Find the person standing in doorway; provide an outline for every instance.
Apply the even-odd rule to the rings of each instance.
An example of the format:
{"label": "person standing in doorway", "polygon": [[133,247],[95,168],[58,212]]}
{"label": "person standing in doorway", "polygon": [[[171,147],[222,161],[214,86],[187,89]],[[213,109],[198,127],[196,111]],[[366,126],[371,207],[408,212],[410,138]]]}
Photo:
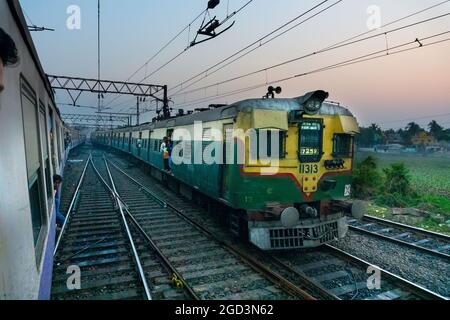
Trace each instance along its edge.
{"label": "person standing in doorway", "polygon": [[166,137],[164,137],[160,147],[160,152],[161,152],[163,156],[164,170],[168,171],[170,170],[169,163],[169,159],[168,142],[168,138]]}

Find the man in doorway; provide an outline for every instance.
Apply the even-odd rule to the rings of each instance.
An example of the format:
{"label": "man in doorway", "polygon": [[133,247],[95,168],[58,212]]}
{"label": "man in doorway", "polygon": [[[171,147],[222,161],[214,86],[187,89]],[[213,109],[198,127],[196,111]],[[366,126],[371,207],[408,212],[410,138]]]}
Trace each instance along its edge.
{"label": "man in doorway", "polygon": [[17,49],[15,44],[11,37],[0,27],[0,92],[4,91],[5,86],[4,79],[4,68],[15,64],[19,61]]}
{"label": "man in doorway", "polygon": [[166,137],[164,137],[160,147],[160,152],[161,152],[163,156],[164,170],[168,171],[170,170],[169,163],[169,159],[168,142],[168,138]]}
{"label": "man in doorway", "polygon": [[53,176],[54,188],[56,192],[55,195],[55,203],[56,219],[56,223],[58,227],[62,227],[65,221],[65,217],[60,211],[60,188],[62,181],[62,177],[56,174]]}

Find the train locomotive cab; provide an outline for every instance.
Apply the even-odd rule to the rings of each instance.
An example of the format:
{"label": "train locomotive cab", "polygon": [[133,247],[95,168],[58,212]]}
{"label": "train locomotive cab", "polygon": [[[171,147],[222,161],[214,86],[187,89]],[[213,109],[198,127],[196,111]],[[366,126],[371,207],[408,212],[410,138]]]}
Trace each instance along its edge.
{"label": "train locomotive cab", "polygon": [[[271,136],[267,141],[268,158],[275,147],[279,155],[275,165],[259,160],[265,156],[257,153],[255,161],[251,161],[251,141],[246,141],[246,162],[240,169],[240,175],[235,186],[239,194],[231,202],[239,202],[238,207],[245,208],[250,242],[261,249],[268,250],[313,247],[344,237],[347,231],[346,219],[343,214],[333,202],[347,198],[351,195],[351,176],[353,164],[353,155],[354,137],[359,130],[356,120],[347,109],[324,101],[329,95],[323,91],[314,91],[301,97],[290,99],[266,99],[248,100],[238,103],[240,112],[237,118],[237,127],[244,129],[253,129],[264,135]],[[240,136],[242,140],[249,137]],[[258,149],[263,148],[259,142]],[[275,139],[278,143],[272,144]]]}

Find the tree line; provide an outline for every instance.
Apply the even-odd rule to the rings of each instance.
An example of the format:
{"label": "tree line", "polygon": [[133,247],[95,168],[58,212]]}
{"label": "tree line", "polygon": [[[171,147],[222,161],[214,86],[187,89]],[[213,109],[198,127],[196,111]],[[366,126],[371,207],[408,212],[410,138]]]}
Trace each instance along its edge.
{"label": "tree line", "polygon": [[437,121],[433,120],[428,124],[426,129],[422,128],[419,124],[412,122],[408,123],[406,127],[397,130],[391,129],[383,131],[379,125],[374,123],[367,127],[360,127],[360,133],[356,139],[358,146],[363,147],[372,147],[376,145],[391,143],[399,143],[408,146],[413,146],[413,138],[422,133],[427,133],[437,141],[450,142],[450,128],[445,129],[443,126],[439,125]]}

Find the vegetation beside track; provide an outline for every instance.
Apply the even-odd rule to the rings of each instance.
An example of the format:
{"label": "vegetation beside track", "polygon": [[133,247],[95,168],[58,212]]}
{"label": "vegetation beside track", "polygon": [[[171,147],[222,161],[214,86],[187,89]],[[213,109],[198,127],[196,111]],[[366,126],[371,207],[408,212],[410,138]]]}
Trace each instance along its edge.
{"label": "vegetation beside track", "polygon": [[356,166],[354,172],[354,198],[369,200],[368,214],[389,219],[394,219],[391,208],[415,208],[428,212],[420,219],[411,219],[407,221],[401,221],[429,230],[450,234],[450,158],[441,156],[398,155],[361,152],[356,155]]}

